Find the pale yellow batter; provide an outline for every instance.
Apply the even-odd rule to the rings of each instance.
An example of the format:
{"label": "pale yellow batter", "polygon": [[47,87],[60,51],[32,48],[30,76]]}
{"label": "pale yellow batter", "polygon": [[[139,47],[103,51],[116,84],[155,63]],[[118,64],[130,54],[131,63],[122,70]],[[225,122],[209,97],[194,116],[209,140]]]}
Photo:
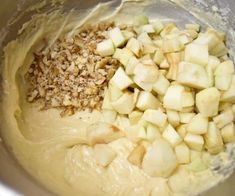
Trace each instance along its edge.
{"label": "pale yellow batter", "polygon": [[[122,138],[109,144],[116,151],[117,156],[111,164],[106,168],[98,165],[93,156],[93,151],[92,147],[85,145],[86,141],[86,127],[95,122],[102,121],[101,113],[97,112],[90,113],[84,112],[77,113],[71,117],[61,118],[58,111],[53,109],[45,111],[39,111],[37,105],[30,104],[25,101],[23,85],[23,77],[33,58],[32,52],[40,47],[42,38],[46,38],[49,46],[59,37],[69,32],[68,36],[74,32],[84,23],[90,21],[98,16],[99,21],[105,14],[106,6],[98,6],[84,18],[84,15],[77,16],[73,13],[66,15],[62,15],[58,11],[48,15],[35,16],[32,20],[24,26],[18,38],[7,45],[5,49],[5,59],[3,76],[4,84],[4,91],[2,107],[2,138],[22,166],[33,176],[49,189],[60,195],[104,196],[107,195],[133,196],[156,195],[158,196],[195,194],[204,190],[221,180],[224,177],[213,174],[208,170],[194,175],[188,172],[183,168],[179,168],[176,172],[176,183],[170,188],[166,179],[149,177],[140,169],[130,164],[126,158],[135,145],[127,139]],[[118,17],[123,18],[122,13]],[[131,5],[126,4],[125,8]]]}

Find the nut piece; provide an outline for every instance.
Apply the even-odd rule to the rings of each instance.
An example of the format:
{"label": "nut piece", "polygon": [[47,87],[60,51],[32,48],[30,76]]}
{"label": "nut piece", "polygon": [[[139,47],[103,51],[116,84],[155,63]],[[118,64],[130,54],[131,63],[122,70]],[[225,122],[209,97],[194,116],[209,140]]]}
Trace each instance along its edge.
{"label": "nut piece", "polygon": [[88,127],[86,132],[87,136],[88,144],[91,145],[104,143],[108,143],[118,139],[124,136],[124,134],[121,130],[114,126],[107,123],[99,122],[94,124],[93,124]]}
{"label": "nut piece", "polygon": [[143,145],[139,145],[135,147],[128,157],[128,161],[134,165],[138,166],[140,169],[144,155],[146,152],[145,147]]}
{"label": "nut piece", "polygon": [[96,160],[101,166],[106,167],[114,160],[117,155],[115,151],[110,147],[106,144],[96,144],[94,148],[94,156]]}

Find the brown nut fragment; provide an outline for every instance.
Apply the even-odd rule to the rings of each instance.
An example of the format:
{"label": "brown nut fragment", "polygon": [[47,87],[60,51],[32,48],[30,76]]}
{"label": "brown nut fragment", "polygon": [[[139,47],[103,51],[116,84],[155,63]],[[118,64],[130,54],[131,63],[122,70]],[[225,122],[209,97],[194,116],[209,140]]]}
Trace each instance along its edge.
{"label": "brown nut fragment", "polygon": [[88,127],[86,132],[87,136],[88,144],[93,146],[95,144],[109,143],[122,137],[124,137],[124,133],[121,130],[114,126],[110,124],[102,122],[98,122],[98,123],[93,124]]}
{"label": "brown nut fragment", "polygon": [[128,161],[134,165],[135,165],[140,168],[141,168],[142,162],[144,155],[146,152],[146,150],[144,146],[143,145],[140,145],[136,146],[130,154],[127,159],[128,159]]}

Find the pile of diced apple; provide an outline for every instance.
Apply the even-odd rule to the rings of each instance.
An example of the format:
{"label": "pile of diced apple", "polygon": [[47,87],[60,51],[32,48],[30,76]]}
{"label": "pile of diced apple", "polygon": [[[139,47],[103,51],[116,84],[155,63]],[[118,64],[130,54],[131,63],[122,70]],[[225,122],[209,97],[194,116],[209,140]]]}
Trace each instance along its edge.
{"label": "pile of diced apple", "polygon": [[[200,32],[200,26],[196,24],[187,24],[185,30],[179,30],[174,23],[163,24],[160,20],[154,20],[150,22],[146,16],[138,16],[129,30],[120,30],[117,26],[108,32],[109,38],[97,45],[97,53],[103,56],[111,56],[120,61],[121,65],[114,74],[105,93],[102,109],[104,121],[115,125],[124,131],[127,138],[134,142],[136,147],[127,159],[133,164],[143,168],[150,176],[170,176],[178,164],[188,164],[188,168],[192,171],[200,171],[206,168],[201,155],[194,156],[195,152],[202,153],[218,154],[226,148],[226,144],[235,141],[235,132],[234,123],[235,105],[235,75],[233,62],[229,60],[228,51],[224,42],[225,38],[224,34],[209,28],[204,32]],[[149,142],[151,147],[138,146],[141,141]],[[165,160],[164,165],[159,159]]]}

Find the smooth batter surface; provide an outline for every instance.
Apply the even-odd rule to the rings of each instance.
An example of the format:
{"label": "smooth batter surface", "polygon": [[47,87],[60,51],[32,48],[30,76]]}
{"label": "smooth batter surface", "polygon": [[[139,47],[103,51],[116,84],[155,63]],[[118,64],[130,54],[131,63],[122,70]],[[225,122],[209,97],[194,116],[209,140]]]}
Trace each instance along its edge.
{"label": "smooth batter surface", "polygon": [[[49,47],[60,36],[73,34],[82,24],[87,23],[94,18],[101,20],[103,15],[106,19],[110,13],[105,12],[108,5],[99,5],[90,12],[89,15],[81,14],[78,16],[72,12],[66,15],[56,12],[46,15],[34,16],[30,22],[24,25],[20,35],[16,40],[9,43],[5,49],[5,62],[3,75],[4,83],[4,93],[2,107],[2,136],[4,141],[23,167],[33,176],[37,179],[49,189],[60,195],[92,195],[100,196],[111,195],[132,196],[156,195],[182,195],[195,194],[210,187],[215,184],[223,178],[223,176],[213,174],[208,170],[195,175],[180,167],[175,173],[180,177],[179,184],[175,186],[173,190],[169,188],[167,180],[162,178],[155,178],[147,176],[142,170],[130,164],[126,158],[134,147],[134,144],[124,137],[109,144],[116,151],[118,155],[112,163],[106,169],[98,165],[92,155],[93,151],[92,147],[85,145],[86,141],[86,127],[95,122],[102,121],[102,115],[98,112],[89,113],[85,112],[77,113],[71,117],[61,118],[58,111],[53,109],[45,111],[39,111],[38,106],[27,103],[24,96],[24,82],[23,77],[33,58],[32,52],[41,47],[42,39],[46,38]],[[136,1],[131,3],[125,3],[124,7],[116,11],[120,14],[115,16],[123,20],[125,11],[129,8],[133,9],[133,3],[138,4]]]}

